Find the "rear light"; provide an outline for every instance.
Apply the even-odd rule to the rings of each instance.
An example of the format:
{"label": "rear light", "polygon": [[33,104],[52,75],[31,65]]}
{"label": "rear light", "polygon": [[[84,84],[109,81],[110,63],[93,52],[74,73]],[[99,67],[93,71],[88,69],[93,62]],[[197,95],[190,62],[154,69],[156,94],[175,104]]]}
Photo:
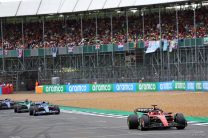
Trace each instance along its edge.
{"label": "rear light", "polygon": [[158,119],[158,117],[157,116],[153,116],[153,119]]}

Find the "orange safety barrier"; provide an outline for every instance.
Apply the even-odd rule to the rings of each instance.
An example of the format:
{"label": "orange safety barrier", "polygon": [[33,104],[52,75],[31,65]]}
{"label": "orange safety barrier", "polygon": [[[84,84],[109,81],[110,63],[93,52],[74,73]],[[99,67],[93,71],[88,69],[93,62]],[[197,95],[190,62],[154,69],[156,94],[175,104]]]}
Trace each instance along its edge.
{"label": "orange safety barrier", "polygon": [[42,94],[43,92],[43,86],[36,86],[35,89],[36,94]]}

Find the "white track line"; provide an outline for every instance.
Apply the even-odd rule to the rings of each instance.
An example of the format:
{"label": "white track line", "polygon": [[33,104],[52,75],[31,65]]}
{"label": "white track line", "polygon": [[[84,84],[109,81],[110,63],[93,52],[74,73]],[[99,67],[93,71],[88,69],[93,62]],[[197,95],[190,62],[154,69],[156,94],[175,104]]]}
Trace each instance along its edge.
{"label": "white track line", "polygon": [[208,123],[195,123],[197,124],[193,124],[191,125],[202,126],[208,126]]}
{"label": "white track line", "polygon": [[104,114],[90,113],[85,112],[75,111],[61,110],[61,112],[66,113],[70,113],[84,115],[96,116],[100,117],[104,117],[117,118],[128,118],[126,116],[116,115],[108,114]]}
{"label": "white track line", "polygon": [[199,122],[193,121],[189,121],[188,124],[192,124],[197,123]]}
{"label": "white track line", "polygon": [[[61,109],[61,112],[66,113],[74,114],[87,115],[101,117],[115,118],[122,119],[127,118],[127,116],[117,115],[109,114],[101,113],[97,113],[93,112],[91,113],[79,111],[72,110],[72,111],[65,110]],[[208,123],[201,123],[194,121],[190,121],[187,123],[191,125],[202,126],[208,126]]]}

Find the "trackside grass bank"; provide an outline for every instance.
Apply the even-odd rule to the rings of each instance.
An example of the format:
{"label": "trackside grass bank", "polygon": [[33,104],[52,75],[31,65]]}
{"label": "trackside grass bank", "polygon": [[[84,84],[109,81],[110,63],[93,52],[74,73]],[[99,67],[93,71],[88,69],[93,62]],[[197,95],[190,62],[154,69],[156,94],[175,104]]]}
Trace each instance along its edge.
{"label": "trackside grass bank", "polygon": [[187,116],[195,116],[208,117],[208,92],[185,92],[179,91],[177,92],[161,92],[157,93],[153,92],[143,92],[139,93],[131,92],[118,92],[114,93],[110,92],[85,93],[72,93],[50,94],[16,94],[0,95],[0,99],[9,98],[13,100],[24,100],[26,99],[34,101],[46,101],[51,103],[60,105],[64,106],[77,107],[91,109],[115,110],[116,112],[119,111],[132,112],[135,108],[142,107],[151,107],[152,104],[156,104],[160,108],[167,112],[171,112],[175,113],[180,112]]}

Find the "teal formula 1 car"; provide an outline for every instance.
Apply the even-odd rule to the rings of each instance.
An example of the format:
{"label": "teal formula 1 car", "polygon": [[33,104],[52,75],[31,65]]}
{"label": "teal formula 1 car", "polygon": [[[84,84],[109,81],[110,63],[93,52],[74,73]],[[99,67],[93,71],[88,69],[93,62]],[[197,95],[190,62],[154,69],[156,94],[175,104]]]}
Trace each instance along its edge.
{"label": "teal formula 1 car", "polygon": [[29,109],[32,103],[32,101],[24,100],[26,101],[20,101],[16,102],[16,104],[14,106],[14,112],[16,113],[29,112]]}

